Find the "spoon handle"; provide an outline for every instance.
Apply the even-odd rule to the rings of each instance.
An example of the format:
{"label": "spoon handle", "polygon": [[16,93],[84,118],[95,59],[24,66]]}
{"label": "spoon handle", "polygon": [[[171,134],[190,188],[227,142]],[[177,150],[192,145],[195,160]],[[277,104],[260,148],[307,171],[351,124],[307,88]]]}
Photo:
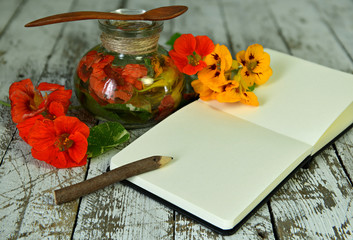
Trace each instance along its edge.
{"label": "spoon handle", "polygon": [[82,20],[93,19],[100,19],[123,20],[142,20],[159,21],[168,20],[176,17],[182,14],[189,8],[185,6],[174,5],[172,6],[168,6],[156,8],[148,11],[142,14],[132,15],[128,15],[116,13],[108,12],[86,11],[72,12],[59,14],[50,16],[36,20],[26,24],[25,27],[33,27],[51,24],[65,22]]}
{"label": "spoon handle", "polygon": [[36,20],[26,24],[25,27],[33,27],[47,25],[57,23],[65,22],[82,20],[95,19],[101,19],[124,20],[146,20],[143,14],[137,15],[126,15],[115,13],[104,12],[90,11],[80,11],[76,12],[64,13],[50,16],[39,19]]}

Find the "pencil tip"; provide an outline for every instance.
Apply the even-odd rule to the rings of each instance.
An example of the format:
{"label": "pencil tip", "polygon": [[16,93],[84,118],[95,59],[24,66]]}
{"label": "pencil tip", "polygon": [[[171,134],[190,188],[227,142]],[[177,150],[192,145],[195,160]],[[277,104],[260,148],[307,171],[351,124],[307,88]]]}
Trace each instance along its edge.
{"label": "pencil tip", "polygon": [[162,155],[159,161],[160,167],[162,167],[168,163],[173,159],[173,157],[163,156]]}

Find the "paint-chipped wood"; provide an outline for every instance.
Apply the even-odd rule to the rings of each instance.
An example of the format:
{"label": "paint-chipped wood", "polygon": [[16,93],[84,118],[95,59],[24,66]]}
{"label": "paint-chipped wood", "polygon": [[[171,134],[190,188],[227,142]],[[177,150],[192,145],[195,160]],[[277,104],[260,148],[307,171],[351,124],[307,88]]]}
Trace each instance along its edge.
{"label": "paint-chipped wood", "polygon": [[[339,5],[334,2],[327,0],[322,1],[320,0],[314,0],[312,1],[316,8],[320,12],[320,16],[328,27],[332,34],[342,46],[345,50],[348,57],[352,62],[353,58],[353,46],[352,42],[353,36],[353,27],[352,23],[353,19],[353,6],[352,1],[348,0],[341,0]],[[353,71],[349,72],[353,73]]]}
{"label": "paint-chipped wood", "polygon": [[338,155],[344,168],[350,180],[352,187],[353,185],[353,129],[351,129],[345,134],[336,141],[335,144]]}
{"label": "paint-chipped wood", "polygon": [[[266,204],[251,217],[234,236],[222,236],[128,187],[118,183],[76,201],[59,206],[53,206],[52,190],[78,182],[105,172],[109,165],[110,157],[145,132],[147,129],[133,130],[130,142],[102,156],[90,160],[86,167],[59,170],[32,158],[29,147],[19,137],[11,120],[10,109],[0,105],[0,226],[0,239],[206,239],[353,239],[352,222],[353,130],[349,131],[335,142],[333,146],[316,157],[306,170],[301,170]],[[148,1],[140,0],[118,1],[114,0],[96,1],[91,0],[37,1],[14,0],[0,3],[0,99],[7,102],[8,88],[12,82],[29,77],[35,82],[45,81],[63,84],[68,88],[72,88],[72,75],[81,56],[99,41],[97,24],[94,20],[55,25],[39,28],[24,29],[24,24],[39,17],[72,10],[97,10],[106,11],[122,7],[150,9],[159,6],[171,4],[189,5],[188,13],[166,23],[159,42],[163,45],[172,33],[177,32],[210,36],[215,42],[228,45],[234,53],[257,41],[267,47],[294,55],[317,63],[348,72],[353,72],[351,35],[353,37],[352,13],[353,5],[350,0],[332,1],[311,1],[269,0],[260,2],[255,0],[243,1],[236,0],[206,1]],[[73,116],[77,116],[91,126],[98,122],[84,111],[75,108],[68,113]],[[79,103],[73,97],[74,106]]]}
{"label": "paint-chipped wood", "polygon": [[353,196],[352,187],[349,181],[337,159],[336,153],[333,148],[329,148],[315,158],[308,169],[302,170],[282,188],[276,195],[271,198],[271,205],[275,216],[276,228],[281,239],[352,239],[353,235],[353,226],[352,222],[353,216]]}
{"label": "paint-chipped wood", "polygon": [[[323,21],[318,9],[309,1],[304,0],[292,1],[273,0],[268,2],[270,6],[269,7],[281,32],[284,36],[284,40],[290,49],[290,51],[293,55],[316,63],[343,71],[350,72],[352,68],[352,63],[346,52],[338,42],[328,27]],[[351,26],[347,31],[353,31]]]}
{"label": "paint-chipped wood", "polygon": [[201,239],[212,239],[216,240],[220,239],[229,240],[244,240],[248,239],[261,240],[270,240],[275,239],[274,235],[272,232],[272,226],[268,209],[266,204],[257,211],[235,234],[228,236],[222,236],[216,233],[211,231],[207,228],[185,217],[180,214],[176,213],[175,222],[175,235],[176,239],[192,239],[196,240]]}
{"label": "paint-chipped wood", "polygon": [[[82,198],[78,219],[78,223],[75,230],[74,239],[100,239],[104,238],[111,239],[173,239],[169,236],[173,231],[173,211],[144,195],[127,186],[117,183]],[[88,179],[105,172],[109,166],[110,158],[125,146],[118,147],[120,148],[91,160],[90,166],[88,174]],[[129,142],[124,144],[126,146],[147,130],[147,129],[130,130],[131,136]]]}
{"label": "paint-chipped wood", "polygon": [[[21,6],[23,2],[23,0],[14,0],[12,1],[1,1],[0,4],[0,9],[4,9],[7,11],[2,11],[2,13],[0,15],[0,38],[5,29],[10,23],[13,18],[16,15],[17,11]],[[1,56],[1,51],[0,54]]]}

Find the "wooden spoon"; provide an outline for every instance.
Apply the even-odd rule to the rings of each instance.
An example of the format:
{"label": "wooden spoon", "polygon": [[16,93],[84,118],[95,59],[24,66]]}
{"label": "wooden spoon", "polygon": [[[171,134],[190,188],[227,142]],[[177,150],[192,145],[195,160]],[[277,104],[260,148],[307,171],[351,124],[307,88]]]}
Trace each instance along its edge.
{"label": "wooden spoon", "polygon": [[26,24],[25,27],[33,27],[65,22],[82,20],[93,19],[100,19],[123,20],[140,20],[159,21],[168,20],[176,17],[182,14],[187,11],[188,7],[184,6],[167,6],[153,9],[145,12],[146,13],[135,15],[126,15],[117,13],[105,12],[89,11],[85,11],[65,13],[54,15],[39,19]]}

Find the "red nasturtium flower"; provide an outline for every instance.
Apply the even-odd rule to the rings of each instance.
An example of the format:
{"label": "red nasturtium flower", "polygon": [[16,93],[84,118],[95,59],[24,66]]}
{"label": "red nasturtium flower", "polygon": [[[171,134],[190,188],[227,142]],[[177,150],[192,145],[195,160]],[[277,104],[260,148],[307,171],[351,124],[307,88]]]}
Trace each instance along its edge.
{"label": "red nasturtium flower", "polygon": [[81,60],[77,69],[77,75],[83,82],[87,82],[89,79],[89,85],[92,97],[101,104],[114,103],[126,103],[132,96],[135,88],[139,90],[143,89],[143,84],[139,79],[147,75],[148,70],[144,65],[136,64],[128,64],[124,67],[120,67],[112,65],[114,59],[113,55],[106,54],[105,55],[94,50],[86,54]]}
{"label": "red nasturtium flower", "polygon": [[122,75],[125,81],[130,83],[133,84],[136,89],[140,90],[143,88],[143,84],[142,83],[139,79],[140,79],[147,75],[148,70],[147,69],[144,65],[136,64],[127,64],[124,68],[122,72]]}
{"label": "red nasturtium flower", "polygon": [[174,49],[168,52],[178,69],[182,72],[186,74],[191,75],[195,74],[202,69],[208,65],[203,61],[204,57],[211,53],[214,49],[214,45],[211,39],[206,36],[197,36],[195,37],[191,34],[184,34],[174,41]]}
{"label": "red nasturtium flower", "polygon": [[58,168],[63,168],[80,166],[85,165],[87,161],[87,157],[86,153],[88,144],[87,139],[89,135],[89,127],[75,117],[61,116],[53,120],[44,119],[43,121],[36,121],[28,134],[28,142],[31,147],[32,145],[32,156],[37,159],[44,161]]}
{"label": "red nasturtium flower", "polygon": [[109,103],[113,103],[120,102],[124,103],[128,101],[132,96],[135,88],[141,90],[143,87],[142,83],[139,79],[147,75],[147,69],[144,65],[134,64],[127,64],[124,68],[112,66],[113,65],[108,64],[98,71],[95,67],[90,78],[90,89],[94,92],[95,96],[91,95],[96,98],[96,96],[101,99],[95,99],[101,102],[98,100],[103,100]]}
{"label": "red nasturtium flower", "polygon": [[158,107],[158,114],[156,118],[157,121],[159,121],[165,118],[170,114],[172,113],[174,109],[175,101],[171,95],[166,95],[162,100],[159,106]]}
{"label": "red nasturtium flower", "polygon": [[28,143],[28,135],[31,129],[37,120],[42,121],[45,119],[53,120],[57,118],[58,117],[63,116],[65,115],[64,106],[58,102],[54,101],[49,106],[47,110],[41,114],[35,116],[27,119],[17,124],[16,126],[19,131],[19,134],[22,139],[27,143]]}
{"label": "red nasturtium flower", "polygon": [[77,72],[78,76],[83,82],[87,82],[93,70],[93,69],[92,65],[99,62],[103,57],[103,54],[101,54],[94,50],[88,52],[81,60],[78,65]]}
{"label": "red nasturtium flower", "polygon": [[[70,99],[72,94],[72,90],[65,90],[63,86],[57,84],[43,83],[39,84],[36,89],[30,79],[25,79],[18,82],[13,83],[10,87],[9,92],[9,98],[11,102],[11,113],[13,122],[18,123],[22,122],[27,119],[43,113],[49,106],[52,102],[56,102],[61,104],[66,112],[70,103]],[[41,91],[53,91],[48,95],[42,96]]]}

